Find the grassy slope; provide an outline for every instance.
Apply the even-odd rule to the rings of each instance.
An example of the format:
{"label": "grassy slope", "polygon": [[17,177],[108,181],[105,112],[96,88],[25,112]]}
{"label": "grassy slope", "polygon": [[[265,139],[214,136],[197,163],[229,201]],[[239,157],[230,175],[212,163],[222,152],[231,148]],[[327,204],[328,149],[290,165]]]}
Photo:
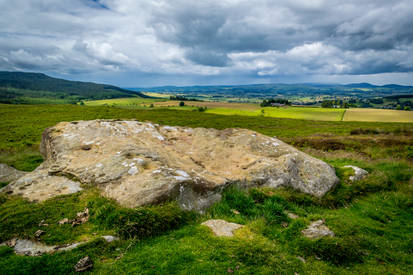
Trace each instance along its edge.
{"label": "grassy slope", "polygon": [[[158,207],[147,207],[136,209],[125,209],[110,200],[100,197],[93,188],[87,188],[83,193],[60,197],[38,204],[31,204],[19,198],[0,196],[0,242],[15,236],[30,238],[39,227],[38,223],[43,219],[51,225],[40,229],[47,231],[40,239],[49,244],[65,243],[82,240],[93,241],[70,252],[34,257],[15,256],[8,248],[0,247],[0,274],[38,274],[42,273],[67,274],[73,272],[73,267],[79,258],[89,254],[95,262],[94,272],[102,274],[221,274],[230,271],[239,274],[375,274],[408,274],[413,268],[413,186],[408,184],[413,173],[409,148],[413,124],[340,122],[291,120],[264,117],[222,116],[197,112],[156,109],[134,110],[104,107],[72,106],[20,106],[0,105],[0,128],[1,152],[0,161],[30,170],[40,161],[36,152],[42,130],[60,121],[101,118],[132,118],[165,124],[222,128],[233,127],[249,128],[271,136],[276,135],[324,159],[337,168],[338,174],[342,179],[340,186],[321,200],[289,190],[254,190],[247,194],[237,190],[228,190],[221,202],[210,209],[205,216],[182,212],[173,203]],[[247,226],[232,239],[216,238],[199,223],[211,217],[241,223]],[[338,237],[312,241],[302,238],[300,232],[311,221],[322,217]],[[64,217],[73,218],[83,207],[89,207],[91,214],[90,222],[75,228],[57,225],[57,221]],[[355,164],[370,171],[370,177],[356,184],[351,184],[344,179],[349,171],[338,168],[346,164]],[[109,244],[100,240],[99,235],[114,234],[124,237],[121,241]],[[296,220],[289,220],[283,210],[294,212],[301,217]],[[304,257],[304,263],[296,257]],[[402,151],[398,156],[393,151]]]}

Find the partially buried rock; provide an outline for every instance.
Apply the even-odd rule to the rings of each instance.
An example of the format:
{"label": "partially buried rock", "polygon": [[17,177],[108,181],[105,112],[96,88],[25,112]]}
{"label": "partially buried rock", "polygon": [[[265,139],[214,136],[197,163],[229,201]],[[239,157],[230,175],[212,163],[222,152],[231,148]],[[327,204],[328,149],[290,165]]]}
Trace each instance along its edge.
{"label": "partially buried rock", "polygon": [[77,213],[77,217],[72,221],[72,226],[74,226],[82,224],[88,221],[89,219],[89,209],[87,208],[85,208],[85,210]]}
{"label": "partially buried rock", "polygon": [[73,227],[84,223],[88,221],[89,219],[89,209],[85,207],[84,211],[78,212],[75,219],[71,220],[67,219],[69,218],[64,218],[58,221],[59,226],[60,225],[67,224],[71,224],[72,226]]}
{"label": "partially buried rock", "polygon": [[93,263],[92,259],[88,256],[86,256],[78,261],[78,262],[75,266],[75,271],[78,272],[82,272],[87,270],[93,267]]}
{"label": "partially buried rock", "polygon": [[44,222],[46,221],[44,219],[40,221],[38,225],[40,228],[40,226],[44,226],[45,227],[50,225]]}
{"label": "partially buried rock", "polygon": [[71,222],[68,218],[64,218],[58,221],[59,226],[60,225],[66,224]]}
{"label": "partially buried rock", "polygon": [[315,239],[328,236],[333,237],[335,236],[334,232],[330,230],[327,226],[324,225],[324,221],[322,220],[318,220],[311,223],[308,228],[301,231],[304,236],[311,239]]}
{"label": "partially buried rock", "polygon": [[106,241],[110,243],[111,242],[118,240],[119,240],[119,238],[115,236],[107,235],[101,237],[106,240]]}
{"label": "partially buried rock", "polygon": [[38,238],[46,232],[42,230],[37,230],[34,234],[35,238]]}
{"label": "partially buried rock", "polygon": [[286,213],[288,217],[288,218],[293,219],[298,219],[299,217],[299,216],[291,212],[286,212]]}
{"label": "partially buried rock", "polygon": [[351,165],[347,165],[343,167],[345,168],[349,168],[353,169],[354,173],[355,174],[351,176],[350,175],[349,180],[353,182],[361,180],[367,176],[368,174],[369,173],[365,170],[356,166]]}
{"label": "partially buried rock", "polygon": [[305,193],[321,197],[335,186],[339,181],[333,168],[326,163],[310,156],[277,139],[244,129],[229,129],[221,130],[211,129],[163,126],[135,121],[95,120],[91,121],[62,122],[44,131],[40,150],[46,160],[39,168],[10,184],[2,191],[17,195],[22,195],[30,200],[41,201],[54,196],[82,191],[80,184],[96,185],[105,196],[115,199],[123,206],[134,207],[175,199],[182,208],[202,211],[220,199],[222,191],[230,185],[237,185],[244,188],[263,186],[272,188],[283,187],[290,187]]}
{"label": "partially buried rock", "polygon": [[5,245],[13,249],[17,255],[34,256],[40,256],[46,253],[52,253],[60,251],[65,251],[73,249],[86,242],[81,242],[77,243],[60,245],[56,246],[50,246],[36,241],[21,239],[17,239],[15,238],[0,244],[1,245]]}
{"label": "partially buried rock", "polygon": [[225,221],[226,220],[216,219],[206,221],[201,224],[208,227],[209,227],[217,237],[218,236],[232,237],[235,230],[236,230],[243,227],[243,225],[238,224]]}

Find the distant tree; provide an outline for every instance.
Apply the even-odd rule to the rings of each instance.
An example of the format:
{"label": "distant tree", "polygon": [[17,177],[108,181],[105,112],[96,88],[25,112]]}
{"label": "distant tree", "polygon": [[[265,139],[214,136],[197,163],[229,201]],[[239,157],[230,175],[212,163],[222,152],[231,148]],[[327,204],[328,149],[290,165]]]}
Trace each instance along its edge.
{"label": "distant tree", "polygon": [[324,108],[333,108],[334,104],[334,101],[330,100],[325,100],[321,103],[321,107]]}
{"label": "distant tree", "polygon": [[154,107],[154,104],[152,102],[149,107],[152,108]]}
{"label": "distant tree", "polygon": [[188,98],[184,96],[176,95],[178,96],[170,96],[170,100],[185,101],[202,101],[195,98]]}
{"label": "distant tree", "polygon": [[384,102],[382,98],[373,98],[368,100],[370,101],[370,102],[374,104],[383,104]]}
{"label": "distant tree", "polygon": [[85,105],[84,101],[80,101],[80,105],[83,106]]}
{"label": "distant tree", "polygon": [[267,99],[269,100],[264,99],[262,103],[259,105],[262,107],[270,107],[274,104],[278,104],[291,105],[291,101],[290,103],[287,99]]}
{"label": "distant tree", "polygon": [[182,102],[179,102],[179,106],[181,107],[186,105],[185,104],[184,101],[180,101]]}

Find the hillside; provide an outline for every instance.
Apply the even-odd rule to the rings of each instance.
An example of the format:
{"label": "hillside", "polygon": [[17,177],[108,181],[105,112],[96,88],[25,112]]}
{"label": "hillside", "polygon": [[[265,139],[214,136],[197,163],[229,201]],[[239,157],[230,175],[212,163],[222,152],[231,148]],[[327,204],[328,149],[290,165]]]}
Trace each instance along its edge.
{"label": "hillside", "polygon": [[184,94],[188,96],[195,97],[201,94],[211,96],[218,100],[220,97],[229,98],[270,98],[274,97],[295,98],[311,97],[315,98],[320,96],[343,97],[352,97],[363,98],[382,97],[387,96],[413,94],[413,86],[403,86],[391,84],[382,86],[378,86],[367,83],[357,83],[344,85],[336,84],[310,84],[306,83],[300,84],[291,84],[273,83],[271,84],[235,85],[199,86],[186,86],[182,87],[170,86],[143,88],[129,88],[129,89],[141,92],[171,93]]}
{"label": "hillside", "polygon": [[115,86],[103,84],[98,84],[90,82],[71,81],[62,79],[54,78],[41,73],[11,72],[0,72],[0,103],[30,103],[75,103],[82,100],[93,99],[100,99],[132,97],[149,97],[138,92],[123,89]]}

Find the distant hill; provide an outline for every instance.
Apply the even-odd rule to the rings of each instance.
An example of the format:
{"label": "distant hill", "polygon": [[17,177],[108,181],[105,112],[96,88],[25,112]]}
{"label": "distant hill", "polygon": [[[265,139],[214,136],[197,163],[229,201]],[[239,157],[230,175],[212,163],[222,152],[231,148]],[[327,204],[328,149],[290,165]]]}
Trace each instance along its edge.
{"label": "distant hill", "polygon": [[142,92],[145,91],[162,93],[181,94],[189,96],[195,96],[198,94],[206,94],[215,97],[236,97],[259,98],[285,97],[289,98],[294,97],[301,97],[325,95],[335,97],[348,96],[352,97],[365,98],[380,97],[396,95],[413,94],[413,86],[404,86],[392,84],[380,86],[374,85],[367,83],[358,83],[342,85],[338,84],[321,84],[313,83],[291,84],[275,83],[273,84],[234,85],[204,86],[186,86],[182,87],[168,86],[145,88],[129,88],[129,89]]}
{"label": "distant hill", "polygon": [[369,83],[351,83],[353,84],[348,84],[343,86],[354,88],[375,88],[380,86],[373,85]]}
{"label": "distant hill", "polygon": [[0,74],[0,103],[26,103],[30,104],[43,103],[74,103],[83,100],[92,100],[131,97],[149,97],[139,92],[123,89],[115,86],[88,82],[72,81],[51,77],[41,73],[13,72],[2,71]]}

